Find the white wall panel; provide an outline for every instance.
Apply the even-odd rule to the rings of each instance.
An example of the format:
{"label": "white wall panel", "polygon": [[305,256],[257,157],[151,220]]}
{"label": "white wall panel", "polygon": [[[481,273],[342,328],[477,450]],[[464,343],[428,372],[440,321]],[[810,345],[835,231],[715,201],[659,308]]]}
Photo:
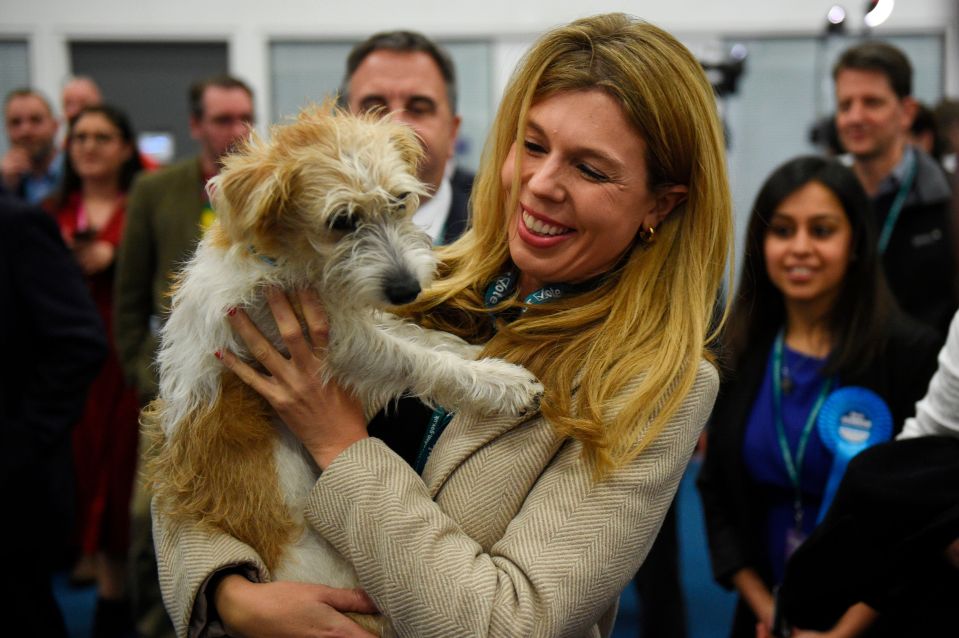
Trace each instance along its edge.
{"label": "white wall panel", "polygon": [[[415,0],[398,5],[395,1],[373,0],[346,2],[339,0],[145,0],[87,0],[79,3],[73,0],[0,0],[0,35],[25,35],[31,43],[31,83],[50,94],[57,93],[69,67],[66,42],[75,37],[111,39],[229,40],[231,69],[247,78],[257,91],[258,112],[268,112],[268,49],[270,40],[280,37],[355,39],[381,29],[412,28],[443,39],[480,38],[503,42],[502,52],[513,52],[515,41],[527,42],[544,29],[582,15],[602,11],[623,11],[644,17],[680,35],[714,34],[720,36],[733,34],[766,35],[789,33],[810,35],[821,30],[827,10],[835,0],[729,0],[721,3],[714,0],[604,0],[586,5],[579,0],[488,0],[468,2],[453,0]],[[959,30],[956,0],[899,0],[891,18],[877,33],[928,30],[947,33],[946,92],[959,95]],[[494,90],[500,90],[511,69],[506,66],[493,68]],[[861,23],[863,1],[846,2],[851,22]]]}

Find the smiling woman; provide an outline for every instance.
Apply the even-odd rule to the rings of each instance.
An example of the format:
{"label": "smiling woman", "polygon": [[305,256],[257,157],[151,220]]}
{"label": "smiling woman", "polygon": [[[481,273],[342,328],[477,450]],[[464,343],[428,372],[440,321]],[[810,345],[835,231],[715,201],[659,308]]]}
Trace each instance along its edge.
{"label": "smiling woman", "polygon": [[[618,103],[602,89],[588,89],[549,96],[531,108],[522,147],[512,147],[501,171],[504,189],[510,195],[515,174],[519,173],[518,209],[510,221],[509,242],[510,256],[520,272],[519,293],[525,295],[549,282],[581,282],[610,270],[634,241],[641,228],[656,228],[683,198],[688,188],[679,184],[654,194],[647,185],[648,175],[645,163],[645,142],[636,135]],[[620,210],[629,210],[630,215],[616,214]],[[524,155],[518,162],[517,153]]]}
{"label": "smiling woman", "polygon": [[834,304],[842,284],[850,257],[852,238],[852,229],[841,202],[832,191],[821,183],[813,181],[806,184],[786,197],[776,208],[770,221],[764,244],[764,251],[768,274],[774,286],[782,291],[788,305],[819,306],[810,310],[813,315],[825,316]]}
{"label": "smiling woman", "polygon": [[[757,621],[770,630],[773,612],[772,587],[780,582],[788,556],[815,527],[835,458],[815,427],[820,408],[830,392],[838,387],[860,386],[875,392],[889,408],[897,431],[923,393],[936,364],[937,336],[899,312],[888,292],[879,262],[875,223],[865,192],[850,169],[821,157],[803,157],[788,162],[772,173],[759,193],[750,219],[743,273],[726,337],[731,368],[722,386],[710,427],[706,458],[698,482],[703,501],[714,573],[719,583],[736,588],[741,597],[731,636],[755,636]],[[857,605],[840,621],[852,636],[873,619],[870,609]]]}
{"label": "smiling woman", "polygon": [[402,636],[609,636],[619,594],[632,578],[652,544],[715,398],[719,379],[707,348],[714,305],[731,245],[731,212],[721,132],[712,91],[697,60],[669,33],[622,14],[609,14],[579,20],[543,35],[524,58],[504,95],[474,188],[472,227],[459,241],[440,250],[439,280],[401,313],[423,326],[445,330],[481,347],[480,355],[523,365],[545,386],[542,402],[513,417],[438,409],[426,426],[404,428],[416,438],[413,457],[402,457],[368,433],[363,409],[346,387],[318,383],[328,331],[315,297],[300,295],[308,325],[305,337],[283,295],[273,296],[274,316],[291,352],[309,353],[289,360],[273,350],[241,311],[228,319],[253,352],[262,352],[269,376],[224,352],[226,370],[261,392],[322,471],[310,495],[307,516],[314,529],[351,562],[368,596],[295,583],[272,583],[261,559],[246,546],[215,531],[159,518],[155,536],[167,605],[182,633],[221,629],[240,635],[299,635],[308,627],[334,628],[346,635],[366,635],[337,611],[381,610]]}

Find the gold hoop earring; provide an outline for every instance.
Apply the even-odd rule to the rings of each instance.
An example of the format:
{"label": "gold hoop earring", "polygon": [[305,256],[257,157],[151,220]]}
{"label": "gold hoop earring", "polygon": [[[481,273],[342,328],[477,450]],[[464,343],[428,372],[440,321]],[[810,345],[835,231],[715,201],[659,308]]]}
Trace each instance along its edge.
{"label": "gold hoop earring", "polygon": [[655,227],[651,226],[643,230],[642,226],[639,231],[639,238],[641,242],[645,245],[651,245],[655,240]]}

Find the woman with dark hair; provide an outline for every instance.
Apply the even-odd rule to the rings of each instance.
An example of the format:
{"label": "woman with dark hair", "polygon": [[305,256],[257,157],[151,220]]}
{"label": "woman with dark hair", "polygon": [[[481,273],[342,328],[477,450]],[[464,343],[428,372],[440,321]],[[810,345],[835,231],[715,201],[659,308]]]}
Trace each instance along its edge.
{"label": "woman with dark hair", "polygon": [[99,597],[94,630],[94,636],[120,635],[128,621],[124,590],[130,502],[136,459],[139,405],[133,389],[125,383],[113,345],[112,318],[114,265],[125,217],[125,197],[135,176],[143,167],[135,142],[134,132],[125,114],[112,107],[103,105],[84,108],[72,121],[66,147],[66,158],[61,186],[48,205],[83,272],[107,330],[111,346],[109,356],[89,392],[83,415],[73,431],[73,446],[77,480],[77,525],[80,554],[93,562]]}
{"label": "woman with dark hair", "polygon": [[[922,394],[935,368],[938,336],[901,314],[887,288],[878,258],[876,230],[866,194],[853,173],[839,163],[818,157],[800,157],[778,167],[762,186],[750,218],[742,277],[725,336],[728,370],[711,419],[706,457],[698,484],[703,499],[714,574],[722,585],[736,588],[741,596],[731,636],[756,636],[757,622],[768,631],[773,623],[773,586],[780,582],[788,556],[814,528],[834,458],[815,429],[816,417],[827,395],[839,387],[858,386],[874,391],[888,407],[898,430]],[[852,608],[836,627],[837,635],[855,635],[871,620],[872,612],[863,606]]]}

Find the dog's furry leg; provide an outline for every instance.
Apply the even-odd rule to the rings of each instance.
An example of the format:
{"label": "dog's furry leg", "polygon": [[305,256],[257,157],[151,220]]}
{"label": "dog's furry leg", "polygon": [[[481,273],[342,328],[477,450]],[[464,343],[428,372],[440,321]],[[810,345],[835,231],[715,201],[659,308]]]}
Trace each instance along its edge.
{"label": "dog's furry leg", "polygon": [[[280,491],[273,458],[277,435],[271,423],[269,407],[264,399],[252,392],[231,372],[224,370],[221,381],[221,391],[214,404],[179,424],[169,437],[154,447],[156,451],[146,466],[147,478],[161,508],[175,520],[188,519],[225,532],[246,543],[256,550],[271,571],[280,563],[284,546],[295,540],[301,531],[290,515]],[[162,400],[156,400],[142,415],[143,432],[155,439],[164,437],[159,425],[164,407]]]}
{"label": "dog's furry leg", "polygon": [[482,349],[481,346],[471,344],[453,334],[441,331],[424,328],[412,322],[400,319],[395,315],[381,311],[374,311],[373,317],[378,329],[389,332],[396,339],[412,341],[428,349],[452,353],[466,360],[475,360]]}
{"label": "dog's furry leg", "polygon": [[[537,406],[544,389],[533,375],[522,367],[497,359],[467,360],[461,354],[474,351],[470,345],[458,345],[445,334],[423,329],[411,330],[403,320],[387,315],[379,315],[376,322],[353,316],[350,328],[341,332],[336,329],[336,317],[331,313],[330,364],[336,374],[353,386],[360,396],[372,397],[374,402],[382,405],[406,390],[430,403],[436,403],[450,409],[486,413],[520,415]],[[359,367],[358,362],[370,362]]]}

